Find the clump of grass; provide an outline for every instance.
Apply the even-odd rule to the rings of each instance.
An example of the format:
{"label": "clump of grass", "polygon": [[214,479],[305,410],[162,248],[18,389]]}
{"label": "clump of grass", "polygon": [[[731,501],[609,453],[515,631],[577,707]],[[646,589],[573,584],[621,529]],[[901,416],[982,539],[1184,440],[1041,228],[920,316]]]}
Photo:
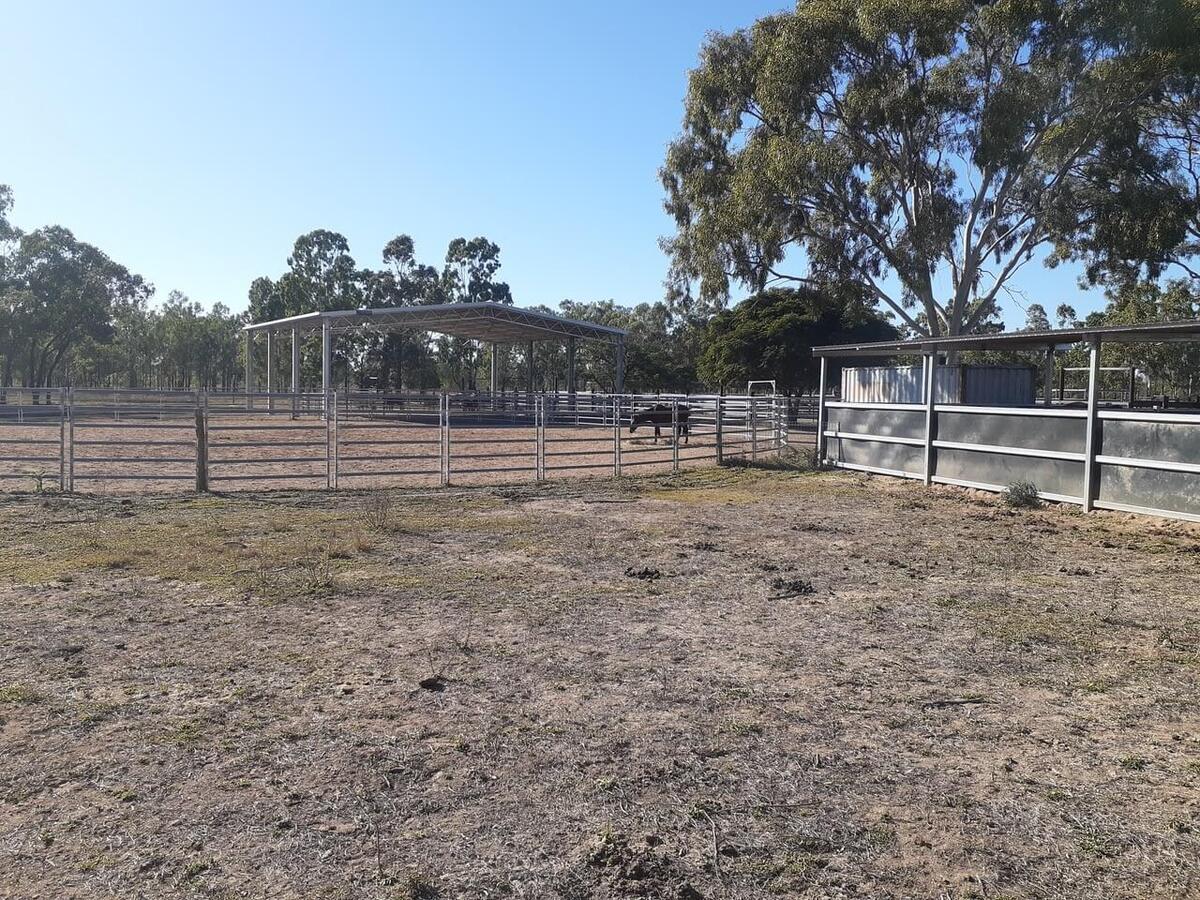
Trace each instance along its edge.
{"label": "clump of grass", "polygon": [[41,693],[25,685],[13,683],[0,688],[0,703],[7,703],[25,705],[37,703],[44,699]]}
{"label": "clump of grass", "polygon": [[1037,486],[1033,482],[1018,480],[1009,484],[1003,495],[1005,504],[1012,508],[1035,508],[1040,507],[1042,503]]}
{"label": "clump of grass", "polygon": [[1126,770],[1135,771],[1141,771],[1148,767],[1149,761],[1142,757],[1134,755],[1130,755],[1123,758],[1119,761],[1119,765]]}
{"label": "clump of grass", "polygon": [[732,468],[750,468],[777,471],[800,472],[814,472],[823,469],[815,450],[784,447],[774,453],[764,447],[760,459],[753,460],[742,455],[729,457],[723,460],[723,465]]}

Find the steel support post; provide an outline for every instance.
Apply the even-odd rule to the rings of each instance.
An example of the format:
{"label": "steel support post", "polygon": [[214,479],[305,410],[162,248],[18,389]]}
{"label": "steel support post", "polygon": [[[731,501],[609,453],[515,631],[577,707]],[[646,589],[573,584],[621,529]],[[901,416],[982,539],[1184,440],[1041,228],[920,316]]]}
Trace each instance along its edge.
{"label": "steel support post", "polygon": [[748,414],[749,420],[751,440],[751,457],[752,461],[757,461],[757,430],[756,407],[756,402],[754,398],[750,396],[749,401],[749,410]]}
{"label": "steel support post", "polygon": [[568,382],[567,389],[570,406],[573,412],[576,407],[576,340],[573,336],[567,339],[567,378]]}
{"label": "steel support post", "polygon": [[545,477],[545,396],[539,396],[535,405],[535,481],[542,481]]}
{"label": "steel support post", "polygon": [[268,414],[273,410],[273,393],[276,389],[274,367],[275,344],[273,332],[267,330],[266,337],[266,378],[267,404]]}
{"label": "steel support post", "polygon": [[938,357],[936,352],[926,354],[924,363],[925,381],[925,397],[926,405],[923,480],[926,485],[931,485],[935,467],[935,459],[933,443],[936,439],[936,429],[937,423],[935,407],[936,403],[936,393]]}
{"label": "steel support post", "polygon": [[1084,479],[1082,497],[1084,510],[1090,512],[1093,508],[1097,492],[1096,465],[1095,461],[1099,439],[1098,404],[1101,342],[1098,338],[1090,343],[1089,371],[1085,441]]}
{"label": "steel support post", "polygon": [[245,379],[246,405],[247,409],[253,408],[254,375],[253,358],[253,332],[247,331],[245,334]]}
{"label": "steel support post", "polygon": [[449,394],[443,393],[441,397],[441,439],[442,461],[442,475],[441,482],[443,486],[449,485],[451,474],[451,425],[449,401]]}
{"label": "steel support post", "polygon": [[817,464],[821,465],[825,459],[826,441],[825,437],[826,425],[826,401],[828,358],[823,356],[820,359],[816,427],[816,443],[815,447]]}
{"label": "steel support post", "polygon": [[620,398],[615,396],[612,398],[613,408],[613,472],[614,476],[620,476],[622,472],[621,461],[621,445]]}
{"label": "steel support post", "polygon": [[715,449],[716,461],[718,465],[722,465],[724,460],[723,455],[723,408],[722,397],[718,395],[715,401]]}
{"label": "steel support post", "polygon": [[328,320],[322,320],[322,392],[327,398],[332,388],[332,334],[331,325]]}
{"label": "steel support post", "polygon": [[534,353],[535,345],[533,341],[528,341],[526,353],[527,357],[527,403],[532,407],[534,390]]}
{"label": "steel support post", "polygon": [[1053,391],[1055,376],[1054,347],[1050,345],[1046,351],[1043,366],[1043,394],[1044,392],[1043,404],[1048,407],[1053,405]]}
{"label": "steel support post", "polygon": [[299,415],[300,409],[302,388],[301,383],[301,339],[299,329],[293,329],[291,333],[291,370],[290,387],[292,395],[292,413],[294,417]]}
{"label": "steel support post", "polygon": [[672,473],[677,474],[679,470],[679,416],[678,401],[672,401]]}

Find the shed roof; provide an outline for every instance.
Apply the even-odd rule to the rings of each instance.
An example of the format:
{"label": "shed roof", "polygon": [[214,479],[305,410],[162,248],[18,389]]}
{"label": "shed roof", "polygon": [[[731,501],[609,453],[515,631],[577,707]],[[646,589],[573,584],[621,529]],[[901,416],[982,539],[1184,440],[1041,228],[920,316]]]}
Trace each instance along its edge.
{"label": "shed roof", "polygon": [[358,330],[391,331],[403,329],[431,331],[479,340],[508,343],[576,338],[613,343],[623,340],[628,332],[619,328],[571,319],[551,314],[493,302],[479,302],[315,312],[243,326],[245,332],[321,331],[326,321],[334,333]]}
{"label": "shed roof", "polygon": [[1109,343],[1127,343],[1200,341],[1200,320],[1181,321],[1125,326],[1088,327],[1039,331],[1027,331],[917,338],[912,340],[819,346],[813,348],[813,355],[819,357],[922,354],[937,351],[970,350],[1038,349],[1098,340]]}

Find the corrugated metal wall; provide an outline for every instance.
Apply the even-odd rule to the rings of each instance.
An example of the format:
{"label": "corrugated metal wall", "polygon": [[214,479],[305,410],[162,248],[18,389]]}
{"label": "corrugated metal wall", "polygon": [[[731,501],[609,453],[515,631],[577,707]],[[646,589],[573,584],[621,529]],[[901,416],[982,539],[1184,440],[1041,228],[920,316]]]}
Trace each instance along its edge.
{"label": "corrugated metal wall", "polygon": [[[1036,370],[1026,367],[941,366],[936,371],[936,402],[942,404],[959,404],[1003,406],[1033,405]],[[841,399],[846,402],[920,404],[924,402],[924,374],[922,366],[892,366],[888,367],[844,367],[841,376]]]}

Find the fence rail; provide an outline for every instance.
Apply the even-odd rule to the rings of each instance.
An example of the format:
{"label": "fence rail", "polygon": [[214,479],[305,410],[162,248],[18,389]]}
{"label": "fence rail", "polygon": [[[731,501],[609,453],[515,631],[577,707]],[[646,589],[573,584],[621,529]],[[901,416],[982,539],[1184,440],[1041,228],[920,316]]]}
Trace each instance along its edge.
{"label": "fence rail", "polygon": [[[303,394],[10,388],[0,393],[0,489],[54,485],[65,491],[161,491],[428,485],[664,471],[773,454],[788,446],[789,424],[797,421],[796,402],[779,396],[426,393],[388,394],[357,392]],[[653,410],[656,423],[634,426],[634,414]]]}

